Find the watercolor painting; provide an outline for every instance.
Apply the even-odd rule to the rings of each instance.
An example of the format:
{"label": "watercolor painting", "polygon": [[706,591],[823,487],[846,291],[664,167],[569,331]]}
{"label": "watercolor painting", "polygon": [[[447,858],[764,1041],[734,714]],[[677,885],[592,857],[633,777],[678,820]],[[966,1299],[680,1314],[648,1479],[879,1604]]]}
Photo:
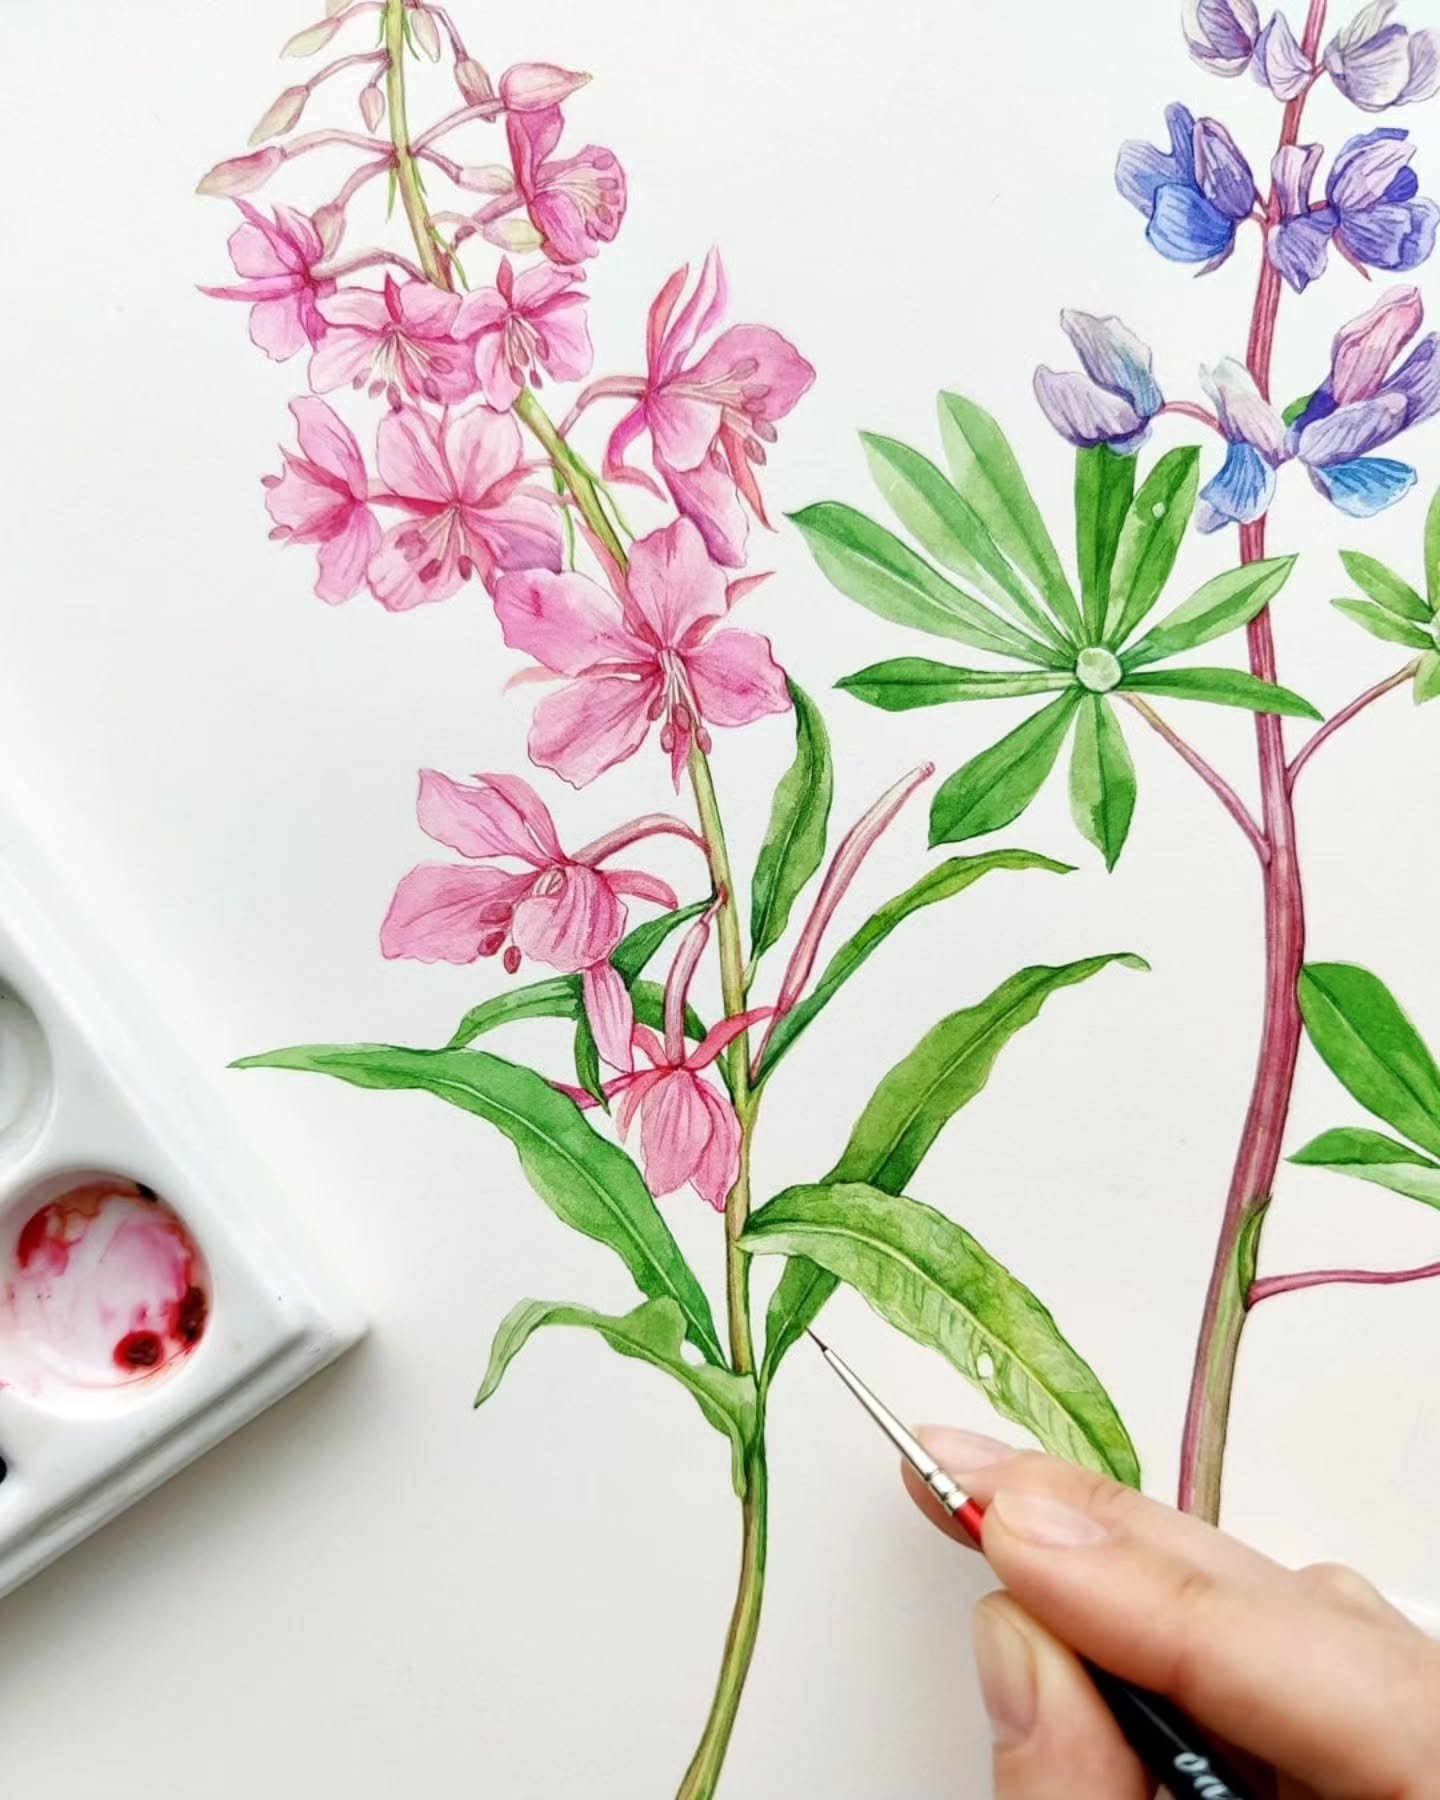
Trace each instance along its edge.
{"label": "watercolor painting", "polygon": [[[1263,1036],[1232,1051],[1256,1067],[1228,1196],[1216,1195],[1214,1269],[1199,1322],[1190,1397],[1175,1396],[1184,1507],[1218,1517],[1232,1392],[1245,1322],[1260,1302],[1326,1283],[1403,1283],[1440,1268],[1271,1270],[1262,1236],[1288,1158],[1440,1206],[1440,1067],[1387,984],[1364,964],[1306,962],[1307,868],[1293,794],[1317,755],[1365,754],[1351,723],[1389,695],[1440,695],[1440,498],[1420,522],[1416,473],[1390,447],[1440,410],[1440,350],[1413,279],[1434,249],[1440,209],[1421,194],[1407,131],[1372,119],[1440,91],[1440,31],[1408,29],[1385,0],[1338,21],[1316,0],[1299,26],[1246,0],[1190,0],[1181,23],[1191,59],[1217,78],[1257,80],[1275,100],[1275,142],[1248,154],[1219,120],[1170,106],[1165,148],[1139,138],[1120,147],[1115,185],[1178,278],[1256,281],[1248,343],[1213,346],[1197,393],[1171,383],[1195,346],[1153,348],[1120,314],[1060,313],[1077,367],[1035,371],[1035,400],[1075,457],[1072,517],[1045,519],[1000,422],[958,390],[941,393],[935,451],[866,432],[862,450],[892,524],[837,499],[771,518],[766,469],[814,381],[802,317],[755,324],[731,297],[720,251],[679,245],[625,342],[592,342],[589,297],[624,248],[624,152],[579,139],[572,117],[600,104],[586,74],[538,61],[491,74],[449,12],[420,0],[342,0],[283,47],[310,71],[266,106],[244,151],[214,164],[199,191],[230,203],[232,275],[203,291],[246,308],[252,344],[297,372],[288,446],[262,487],[271,536],[314,557],[314,595],[400,613],[445,600],[492,614],[495,702],[530,712],[527,770],[421,770],[416,824],[436,847],[377,902],[378,955],[487,969],[489,990],[431,1045],[315,1043],[246,1057],[240,1066],[317,1072],[364,1089],[421,1090],[508,1138],[539,1201],[620,1259],[637,1289],[633,1311],[608,1315],[576,1299],[524,1298],[497,1327],[477,1401],[489,1400],[535,1331],[570,1326],[673,1379],[727,1443],[739,1514],[736,1592],[711,1706],[677,1795],[716,1793],[761,1622],[767,1560],[767,1401],[787,1355],[841,1283],[954,1368],[1045,1447],[1131,1484],[1142,1478],[1131,1436],[1084,1349],[1086,1320],[1061,1318],[953,1218],[907,1192],[930,1148],[982,1092],[1011,1039],[1143,964],[1143,943],[1021,969],[986,994],[967,990],[961,934],[940,997],[903,995],[917,1039],[875,1083],[837,1162],[773,1193],[761,1118],[786,1108],[786,1058],[825,1056],[827,1005],[854,977],[886,1005],[885,943],[912,916],[993,877],[1091,878],[1039,849],[975,846],[1018,822],[1066,752],[1072,813],[1098,880],[1124,853],[1138,797],[1134,740],[1162,739],[1218,801],[1254,852],[1265,954]],[[1328,717],[1282,680],[1271,619],[1301,583],[1337,580],[1266,533],[1274,493],[1299,473],[1357,529],[1337,618],[1312,607],[1310,629],[1362,629],[1402,649],[1397,670]],[[895,626],[895,656],[849,674],[823,702],[765,635],[767,532],[800,532],[818,567],[813,607],[845,597]],[[997,738],[980,711],[937,712],[931,759],[893,777],[859,818],[832,819],[833,772],[848,746],[884,744],[882,713],[1018,697],[1036,708]],[[1289,296],[1355,270],[1382,283],[1364,309],[1337,302],[1333,356],[1305,393],[1272,394],[1272,358]],[[762,799],[726,782],[726,738],[780,716],[793,724],[793,756],[762,797],[767,827],[753,868],[734,867],[725,826]],[[1259,808],[1184,735],[1182,702],[1254,715]],[[864,916],[851,893],[897,816],[927,796],[935,859],[894,871],[892,900]],[[1287,1141],[1291,1093],[1306,1040],[1363,1113],[1301,1146]],[[574,805],[623,763],[650,771],[655,807],[577,841]],[[1365,521],[1407,500],[1417,510],[1414,565],[1397,572],[1363,550]],[[572,1034],[565,1066],[533,1068],[504,1054],[507,1025],[560,1019]],[[1304,137],[1307,99],[1324,82],[1364,117],[1334,154]],[[1233,540],[1233,566],[1195,588],[1175,576],[1191,531]],[[716,1214],[712,1263],[691,1267],[666,1214],[699,1203]],[[684,885],[645,866],[658,841],[694,856]],[[366,189],[387,199],[383,242],[353,227]],[[978,668],[930,659],[917,632],[984,655]]]}

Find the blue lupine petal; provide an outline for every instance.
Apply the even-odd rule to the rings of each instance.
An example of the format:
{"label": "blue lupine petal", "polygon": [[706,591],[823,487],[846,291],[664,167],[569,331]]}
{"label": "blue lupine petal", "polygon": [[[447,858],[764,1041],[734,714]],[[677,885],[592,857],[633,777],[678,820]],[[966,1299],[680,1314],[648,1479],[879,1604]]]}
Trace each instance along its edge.
{"label": "blue lupine petal", "polygon": [[1140,211],[1150,214],[1157,190],[1165,183],[1194,184],[1193,117],[1186,108],[1177,104],[1167,109],[1166,117],[1171,137],[1171,152],[1167,154],[1145,140],[1130,140],[1122,144],[1117,160],[1115,175],[1117,187],[1122,196]]}
{"label": "blue lupine petal", "polygon": [[1327,207],[1313,214],[1285,221],[1272,234],[1269,241],[1270,260],[1294,291],[1301,292],[1324,272],[1328,259],[1329,243],[1338,222],[1333,209]]}
{"label": "blue lupine petal", "polygon": [[1407,166],[1398,173],[1385,192],[1384,198],[1388,203],[1402,204],[1414,198],[1419,191],[1419,180],[1413,166]]}
{"label": "blue lupine petal", "polygon": [[1036,397],[1050,424],[1075,447],[1090,448],[1103,443],[1117,444],[1143,441],[1149,422],[1141,418],[1127,401],[1102,388],[1078,371],[1056,371],[1042,365],[1032,378]]}
{"label": "blue lupine petal", "polygon": [[1397,392],[1383,393],[1336,408],[1323,418],[1305,426],[1296,438],[1296,453],[1310,466],[1338,465],[1351,461],[1392,440],[1405,426],[1408,408],[1407,396]]}
{"label": "blue lupine petal", "polygon": [[1204,262],[1229,251],[1235,242],[1236,222],[1209,202],[1197,189],[1172,183],[1161,186],[1156,192],[1154,209],[1146,235],[1151,244],[1167,259],[1183,263]]}
{"label": "blue lupine petal", "polygon": [[1381,201],[1393,180],[1409,163],[1415,152],[1407,131],[1400,128],[1380,128],[1348,140],[1335,157],[1327,183],[1327,198],[1343,211],[1365,207]]}
{"label": "blue lupine petal", "polygon": [[1372,517],[1402,499],[1418,483],[1417,471],[1409,465],[1385,458],[1363,458],[1331,467],[1311,470],[1311,477],[1318,490],[1348,516],[1362,519]]}
{"label": "blue lupine petal", "polygon": [[1159,412],[1165,399],[1154,377],[1152,353],[1147,345],[1116,316],[1099,317],[1068,308],[1061,313],[1061,324],[1076,350],[1086,374],[1101,387],[1129,402],[1138,416],[1146,420]]}
{"label": "blue lupine petal", "polygon": [[1362,210],[1343,213],[1337,236],[1358,260],[1370,266],[1386,270],[1410,270],[1425,262],[1434,250],[1440,210],[1429,200],[1419,200],[1407,205],[1377,204]]}
{"label": "blue lupine petal", "polygon": [[1385,383],[1382,389],[1383,394],[1400,393],[1406,400],[1405,429],[1420,424],[1440,411],[1440,335],[1430,333],[1416,348],[1401,366]]}
{"label": "blue lupine petal", "polygon": [[1252,171],[1243,153],[1229,132],[1217,119],[1205,118],[1199,121],[1194,134],[1196,184],[1207,199],[1223,213],[1237,221],[1247,217],[1258,203],[1258,193]]}
{"label": "blue lupine petal", "polygon": [[1276,471],[1261,453],[1248,443],[1231,442],[1223,467],[1201,491],[1196,525],[1203,532],[1212,532],[1232,523],[1249,523],[1263,516],[1270,509],[1276,485]]}

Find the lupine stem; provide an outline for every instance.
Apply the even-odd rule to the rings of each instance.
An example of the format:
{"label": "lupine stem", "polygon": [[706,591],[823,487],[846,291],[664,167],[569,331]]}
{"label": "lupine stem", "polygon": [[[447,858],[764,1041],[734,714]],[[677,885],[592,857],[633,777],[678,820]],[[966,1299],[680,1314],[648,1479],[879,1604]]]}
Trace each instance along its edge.
{"label": "lupine stem", "polygon": [[1120,697],[1138,713],[1152,729],[1166,741],[1212,790],[1250,841],[1262,863],[1268,859],[1269,851],[1263,832],[1243,800],[1211,764],[1183,738],[1139,695],[1121,690]]}
{"label": "lupine stem", "polygon": [[1292,760],[1288,770],[1288,784],[1292,791],[1300,773],[1315,752],[1332,736],[1372,704],[1390,692],[1406,684],[1417,672],[1420,659],[1416,658],[1384,680],[1367,690],[1323,723]]}
{"label": "lupine stem", "polygon": [[[1253,1264],[1280,1159],[1302,1034],[1297,989],[1305,942],[1304,896],[1282,723],[1279,715],[1259,714],[1255,722],[1261,793],[1261,824],[1268,853],[1263,870],[1266,952],[1264,1016],[1253,1088],[1227,1198],[1200,1325],[1182,1442],[1179,1499],[1181,1507],[1213,1522],[1218,1520],[1231,1399]],[[1275,333],[1282,288],[1280,273],[1268,255],[1268,234],[1281,217],[1280,195],[1273,185],[1266,208],[1266,235],[1247,351],[1247,366],[1261,394],[1269,399]],[[1275,684],[1278,670],[1269,608],[1248,626],[1250,668],[1259,679]],[[1304,53],[1314,62],[1324,30],[1327,0],[1310,0],[1303,42]],[[1262,519],[1241,529],[1241,561],[1247,565],[1265,557],[1266,520]],[[1285,106],[1279,148],[1298,143],[1308,89]]]}
{"label": "lupine stem", "polygon": [[1338,1269],[1306,1271],[1256,1280],[1250,1287],[1246,1303],[1249,1310],[1269,1297],[1334,1284],[1393,1286],[1440,1277],[1440,1262],[1417,1267],[1387,1271],[1374,1271],[1358,1269]]}

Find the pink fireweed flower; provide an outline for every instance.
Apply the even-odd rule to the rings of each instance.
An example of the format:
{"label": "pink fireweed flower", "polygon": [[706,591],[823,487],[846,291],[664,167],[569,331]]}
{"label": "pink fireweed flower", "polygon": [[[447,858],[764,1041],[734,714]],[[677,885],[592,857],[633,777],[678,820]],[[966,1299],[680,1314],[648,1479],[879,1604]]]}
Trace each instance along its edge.
{"label": "pink fireweed flower", "polygon": [[744,324],[727,328],[698,359],[691,360],[699,340],[720,322],[728,299],[721,256],[713,248],[707,255],[693,292],[676,316],[675,309],[689,277],[688,265],[673,273],[650,309],[647,333],[647,377],[608,380],[590,389],[588,398],[610,393],[632,396],[639,402],[619,423],[606,446],[606,478],[635,480],[654,489],[648,478],[625,463],[625,450],[643,430],[650,434],[655,465],[678,508],[697,524],[714,559],[728,567],[743,565],[747,531],[742,499],[762,523],[769,524],[755,472],[777,434],[775,422],[787,415],[812,384],[816,372],[787,339],[769,327]]}
{"label": "pink fireweed flower", "polygon": [[[617,1126],[624,1137],[639,1114],[641,1133],[641,1158],[648,1187],[656,1198],[663,1198],[690,1184],[705,1202],[721,1213],[739,1174],[741,1129],[732,1104],[703,1074],[732,1041],[769,1012],[764,1007],[726,1020],[712,1029],[695,1048],[688,1047],[683,1025],[689,986],[710,934],[710,912],[692,926],[676,955],[665,989],[665,1031],[663,1040],[646,1026],[634,1025],[633,1042],[652,1066],[641,1071],[630,1068],[603,1087],[607,1098],[618,1097]],[[596,1104],[591,1096],[566,1087],[565,1091],[583,1107]]]}
{"label": "pink fireweed flower", "polygon": [[578,380],[589,372],[594,357],[586,319],[587,295],[577,286],[580,276],[570,270],[541,265],[515,276],[508,256],[500,261],[496,287],[479,289],[463,298],[453,327],[456,338],[473,339],[474,371],[487,403],[502,412],[511,408],[526,384],[541,387],[541,369],[553,380]]}
{"label": "pink fireweed flower", "polygon": [[507,644],[529,654],[551,674],[573,678],[563,689],[539,702],[529,736],[530,758],[578,788],[636,752],[657,721],[677,786],[692,744],[709,749],[708,725],[739,726],[791,706],[786,680],[765,637],[741,630],[716,629],[732,603],[724,573],[710,560],[696,526],[682,518],[634,543],[627,574],[612,569],[613,594],[586,576],[533,570],[501,578],[494,589],[496,610]]}
{"label": "pink fireweed flower", "polygon": [[363,586],[367,565],[381,542],[380,528],[368,504],[368,476],[357,439],[324,401],[304,396],[289,403],[296,422],[299,454],[283,449],[284,473],[263,477],[266,508],[275,522],[271,536],[288,542],[318,544],[318,574],[314,592],[331,605],[350,599]]}
{"label": "pink fireweed flower", "polygon": [[462,401],[476,390],[472,356],[451,334],[461,299],[421,279],[400,283],[387,274],[382,291],[352,286],[318,301],[318,312],[329,328],[313,354],[309,369],[310,386],[318,393],[329,392],[348,383],[358,389],[368,383],[372,398],[387,390],[392,407],[400,406],[402,389],[412,397],[446,405]]}
{"label": "pink fireweed flower", "polygon": [[372,592],[387,609],[397,611],[450,597],[475,574],[489,587],[500,570],[560,570],[561,536],[553,498],[525,486],[520,431],[512,418],[480,405],[437,419],[408,405],[385,415],[377,431],[377,466],[388,491],[374,496],[382,503],[401,507],[411,516],[387,530],[368,571]]}
{"label": "pink fireweed flower", "polygon": [[503,220],[523,207],[549,261],[564,265],[579,263],[598,254],[599,244],[615,239],[627,207],[624,171],[611,150],[589,144],[569,158],[552,157],[564,125],[559,105],[507,112],[506,125],[514,183],[475,215],[476,223],[488,240],[505,247],[510,240]]}
{"label": "pink fireweed flower", "polygon": [[[684,822],[663,814],[646,815],[619,827],[571,854],[562,849],[550,812],[530,784],[517,776],[478,774],[469,785],[428,769],[421,772],[417,813],[423,831],[470,861],[463,864],[420,864],[401,880],[380,930],[383,955],[462,964],[501,954],[508,973],[516,973],[524,956],[566,973],[582,973],[586,1009],[602,1054],[614,1067],[630,1068],[631,1005],[624,981],[608,960],[627,926],[626,895],[673,910],[679,901],[669,884],[641,870],[602,868],[612,856],[649,836],[674,834],[704,849],[703,843]],[[505,859],[521,864],[519,872],[497,865]]]}
{"label": "pink fireweed flower", "polygon": [[208,296],[250,303],[249,336],[272,360],[281,361],[320,341],[327,329],[318,304],[336,291],[336,282],[315,272],[327,252],[313,220],[292,207],[276,205],[270,222],[249,201],[235,199],[246,221],[230,235],[227,247],[241,284],[228,286],[205,286],[200,289]]}

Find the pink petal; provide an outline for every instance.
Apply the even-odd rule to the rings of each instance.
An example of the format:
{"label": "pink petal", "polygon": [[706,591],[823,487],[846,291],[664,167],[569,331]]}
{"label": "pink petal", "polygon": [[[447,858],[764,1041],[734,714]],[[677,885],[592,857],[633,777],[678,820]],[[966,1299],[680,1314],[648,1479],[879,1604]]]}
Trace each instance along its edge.
{"label": "pink petal", "polygon": [[603,474],[607,481],[623,481],[641,487],[663,501],[664,495],[651,477],[625,462],[624,455],[629,446],[646,428],[644,406],[638,406],[622,417],[607,441],[603,464]]}
{"label": "pink petal", "polygon": [[512,938],[524,955],[568,974],[607,960],[625,930],[627,910],[605,877],[583,865],[573,864],[549,869],[516,910]]}
{"label": "pink petal", "polygon": [[474,341],[474,369],[486,402],[497,410],[506,411],[513,406],[524,385],[523,380],[514,373],[506,357],[506,335],[501,325],[480,330]]}
{"label": "pink petal", "polygon": [[[665,1077],[667,1071],[663,1066],[640,1073],[628,1073],[621,1076],[613,1086],[618,1091],[623,1091],[623,1097],[616,1114],[616,1126],[622,1139],[628,1136],[637,1109],[642,1105],[647,1094]],[[633,1041],[640,1044],[648,1034],[644,1028],[636,1025],[633,1034]],[[611,1084],[606,1084],[607,1094],[611,1089]]]}
{"label": "pink petal", "polygon": [[263,300],[252,306],[249,318],[249,335],[252,342],[272,360],[284,361],[309,345],[310,340],[305,330],[298,295],[292,294],[286,297]]}
{"label": "pink petal", "polygon": [[[374,597],[389,611],[404,611],[446,599],[457,592],[465,580],[454,554],[436,558],[433,538],[412,520],[405,520],[386,531],[366,573]],[[421,575],[435,560],[440,565],[426,578]],[[417,538],[421,547],[415,548]]]}
{"label": "pink petal", "polygon": [[340,387],[364,381],[369,374],[381,340],[366,330],[342,326],[329,329],[314,350],[309,367],[309,381],[315,393],[328,393]]}
{"label": "pink petal", "polygon": [[578,272],[542,263],[524,271],[513,279],[513,303],[515,310],[530,316],[545,304],[563,296],[575,299],[583,299],[583,292],[576,285],[581,278]]}
{"label": "pink petal", "polygon": [[489,327],[501,325],[510,311],[509,305],[496,288],[488,287],[473,291],[462,299],[451,329],[451,335],[458,340],[464,340]]}
{"label": "pink petal", "polygon": [[277,245],[280,254],[288,260],[293,257],[293,267],[303,270],[322,260],[324,255],[324,246],[311,218],[297,208],[278,202],[273,209],[276,224],[281,240]]}
{"label": "pink petal", "polygon": [[626,586],[630,599],[664,648],[676,648],[699,626],[724,616],[727,610],[725,577],[709,557],[699,530],[688,519],[681,518],[633,543]]}
{"label": "pink petal", "polygon": [[392,321],[383,295],[376,290],[359,287],[342,288],[318,302],[318,310],[328,324],[363,330],[375,336],[387,331]]}
{"label": "pink petal", "polygon": [[814,382],[815,370],[785,337],[768,327],[756,325],[737,325],[722,333],[686,378],[702,383],[718,380],[754,362],[757,368],[735,378],[761,417],[772,421],[787,415]]}
{"label": "pink petal", "polygon": [[[510,495],[501,505],[480,509],[466,508],[463,516],[472,547],[483,546],[492,567],[480,569],[487,586],[493,593],[496,571],[559,572],[563,563],[563,547],[557,509],[544,500],[521,488]],[[483,565],[485,556],[475,558]]]}
{"label": "pink petal", "polygon": [[442,338],[450,336],[462,301],[459,296],[441,289],[424,280],[410,280],[399,287],[399,310],[404,327],[409,335],[430,338]]}
{"label": "pink petal", "polygon": [[718,250],[712,247],[707,253],[694,291],[667,334],[655,373],[662,380],[674,374],[701,336],[720,321],[728,301],[728,289],[723,266]]}
{"label": "pink petal", "polygon": [[513,471],[520,460],[522,447],[519,428],[511,416],[478,404],[462,415],[451,415],[444,432],[444,453],[454,477],[455,490],[466,502],[481,502],[496,483]]}
{"label": "pink petal", "polygon": [[625,627],[620,604],[610,593],[588,577],[577,574],[556,574],[538,570],[505,576],[497,582],[494,595],[496,613],[506,644],[531,656],[559,675],[579,675],[605,662],[651,661],[654,653]]}
{"label": "pink petal", "polygon": [[272,519],[298,542],[324,542],[344,531],[353,502],[347,492],[340,491],[338,484],[318,478],[324,474],[286,451],[283,472],[279,479],[267,481],[264,503]]}
{"label": "pink petal", "polygon": [[669,885],[657,877],[639,870],[610,870],[604,876],[614,893],[626,895],[652,902],[667,910],[675,910],[679,904],[678,896]]}
{"label": "pink petal", "polygon": [[368,494],[368,477],[361,449],[352,432],[325,402],[314,398],[300,397],[290,402],[289,409],[296,422],[299,445],[306,458],[321,469],[335,476],[355,498],[362,499]]}
{"label": "pink petal", "polygon": [[611,1066],[628,1074],[634,1067],[631,1039],[633,1024],[633,1007],[630,995],[621,976],[607,961],[585,969],[582,980],[582,992],[586,1015],[601,1058]]}
{"label": "pink petal", "polygon": [[1376,395],[1393,361],[1419,329],[1423,319],[1423,302],[1417,288],[1407,286],[1390,289],[1364,314],[1342,327],[1333,341],[1331,387],[1338,407]]}
{"label": "pink petal", "polygon": [[531,785],[516,776],[478,775],[474,785],[457,782],[434,770],[421,771],[416,818],[428,836],[470,858],[514,856],[538,870],[563,856],[550,813]]}
{"label": "pink petal", "polygon": [[702,1095],[700,1080],[683,1069],[669,1070],[645,1097],[641,1109],[641,1147],[647,1185],[657,1198],[672,1194],[688,1182],[703,1160],[715,1128],[715,1121]]}
{"label": "pink petal", "polygon": [[771,1015],[776,1010],[772,1007],[760,1007],[730,1018],[711,1028],[701,1043],[685,1057],[684,1066],[693,1072],[701,1070],[712,1064],[734,1039]]}
{"label": "pink petal", "polygon": [[532,877],[513,877],[489,867],[424,864],[416,867],[401,880],[381,928],[381,949],[386,958],[408,957],[425,962],[469,963],[479,958],[481,943],[503,927],[504,919],[481,918],[481,913],[510,907],[527,886]]}
{"label": "pink petal", "polygon": [[572,293],[547,304],[543,311],[531,311],[530,320],[542,334],[542,344],[536,355],[548,374],[558,381],[576,381],[588,374],[593,364],[593,348],[588,329],[587,298],[583,293]]}
{"label": "pink petal", "polygon": [[523,190],[529,191],[540,166],[558,144],[563,128],[563,114],[557,105],[536,110],[509,112],[506,121],[507,136],[517,180]]}
{"label": "pink petal", "polygon": [[689,275],[689,265],[685,264],[671,275],[650,307],[647,319],[647,365],[652,383],[659,383],[666,371],[666,342],[671,316]]}
{"label": "pink petal", "polygon": [[645,415],[653,440],[656,458],[683,470],[695,468],[710,450],[722,422],[721,403],[679,392],[673,387],[663,386],[652,390],[645,402]]}
{"label": "pink petal", "polygon": [[227,250],[237,273],[248,278],[261,278],[280,275],[291,277],[297,272],[297,260],[293,254],[285,255],[283,242],[255,208],[246,205],[247,222],[237,227],[227,240]]}
{"label": "pink petal", "polygon": [[718,1212],[724,1213],[728,1197],[738,1178],[740,1162],[741,1130],[738,1119],[730,1103],[708,1083],[696,1082],[701,1099],[710,1117],[711,1129],[709,1140],[692,1176],[693,1184],[699,1196]]}
{"label": "pink petal", "polygon": [[731,628],[714,633],[698,648],[686,654],[685,661],[702,718],[716,726],[739,726],[766,715],[787,711],[791,704],[785,673],[774,660],[768,639],[756,634]]}
{"label": "pink petal", "polygon": [[563,264],[574,264],[598,254],[598,247],[585,230],[585,213],[567,189],[546,189],[533,196],[528,209],[532,223],[542,235],[546,255]]}
{"label": "pink petal", "polygon": [[749,525],[735,486],[728,473],[714,457],[708,457],[694,470],[680,471],[663,464],[657,465],[677,507],[684,516],[692,520],[701,533],[710,556],[725,568],[739,568],[745,564]]}
{"label": "pink petal", "polygon": [[427,415],[412,406],[387,413],[377,428],[377,466],[385,484],[398,495],[442,503],[455,498],[454,485],[447,470],[438,425]]}
{"label": "pink petal", "polygon": [[328,604],[336,604],[349,600],[364,586],[368,564],[380,542],[380,527],[368,507],[357,505],[352,508],[346,528],[322,544],[318,552],[318,576],[315,588],[317,597]]}
{"label": "pink petal", "polygon": [[527,745],[532,761],[551,770],[577,789],[586,785],[606,769],[630,757],[644,741],[650,728],[649,706],[658,684],[629,677],[584,677],[541,701],[535,712]]}

